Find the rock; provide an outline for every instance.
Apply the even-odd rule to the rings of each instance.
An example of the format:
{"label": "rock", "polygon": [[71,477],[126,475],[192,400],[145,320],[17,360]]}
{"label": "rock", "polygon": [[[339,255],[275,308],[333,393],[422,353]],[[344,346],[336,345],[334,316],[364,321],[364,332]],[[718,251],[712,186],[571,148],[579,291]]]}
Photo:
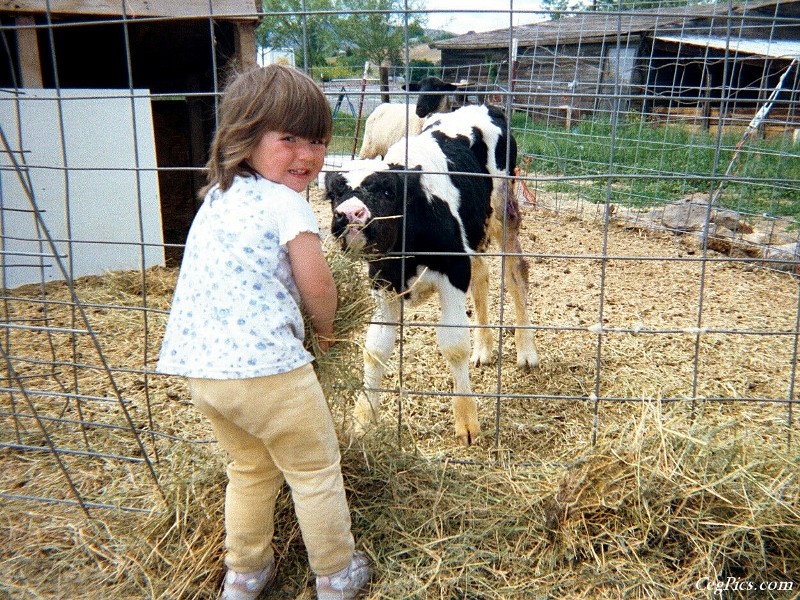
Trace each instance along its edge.
{"label": "rock", "polygon": [[674,231],[685,232],[704,231],[706,224],[706,219],[712,224],[724,227],[734,232],[750,233],[754,231],[753,226],[743,220],[738,212],[726,209],[719,209],[709,208],[706,194],[694,194],[680,202],[665,206],[663,210],[662,221],[663,226]]}
{"label": "rock", "polygon": [[683,203],[671,204],[664,207],[662,218],[662,225],[669,229],[681,232],[690,232],[703,230],[705,226],[708,211],[707,204],[699,204],[692,202],[685,202]]}
{"label": "rock", "polygon": [[777,246],[772,246],[764,248],[763,253],[763,257],[767,259],[778,260],[784,260],[787,262],[775,262],[768,265],[772,268],[784,271],[789,271],[797,273],[800,268],[800,244],[796,242]]}

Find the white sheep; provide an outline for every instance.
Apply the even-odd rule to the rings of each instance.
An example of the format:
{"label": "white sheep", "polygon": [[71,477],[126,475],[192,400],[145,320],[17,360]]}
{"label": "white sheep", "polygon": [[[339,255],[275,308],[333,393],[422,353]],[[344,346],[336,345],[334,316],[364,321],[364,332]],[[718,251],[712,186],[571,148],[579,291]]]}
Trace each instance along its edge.
{"label": "white sheep", "polygon": [[409,84],[408,91],[422,92],[416,105],[382,103],[366,119],[364,137],[358,157],[364,159],[383,158],[388,148],[406,136],[418,135],[422,129],[425,119],[434,113],[449,112],[451,107],[448,92],[454,91],[456,87],[435,77],[428,77],[415,84]]}
{"label": "white sheep", "polygon": [[359,153],[359,158],[364,159],[382,158],[389,147],[407,135],[412,136],[420,133],[424,119],[417,116],[413,105],[384,103],[377,106],[367,119],[365,125],[365,131],[361,149]]}

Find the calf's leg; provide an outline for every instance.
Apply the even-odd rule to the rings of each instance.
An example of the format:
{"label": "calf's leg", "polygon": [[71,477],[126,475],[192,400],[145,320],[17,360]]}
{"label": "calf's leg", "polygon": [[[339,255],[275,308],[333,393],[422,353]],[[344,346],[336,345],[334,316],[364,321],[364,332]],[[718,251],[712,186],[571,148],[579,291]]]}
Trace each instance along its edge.
{"label": "calf's leg", "polygon": [[441,311],[440,325],[437,329],[437,342],[441,353],[449,365],[453,379],[453,408],[456,438],[464,445],[470,445],[478,436],[480,430],[477,413],[477,404],[472,394],[469,372],[470,341],[469,334],[469,321],[466,314],[466,294],[445,280],[439,287]]}
{"label": "calf's leg", "polygon": [[503,250],[504,256],[505,286],[511,295],[514,307],[516,324],[515,333],[515,340],[517,352],[517,367],[524,369],[532,369],[539,365],[539,360],[528,312],[528,264],[522,254],[522,248],[519,239],[519,231],[522,218],[516,198],[512,194],[506,193],[508,183],[504,181],[495,186],[496,191],[492,194],[493,216],[489,225],[489,237]]}
{"label": "calf's leg", "polygon": [[488,313],[489,271],[484,257],[477,255],[472,257],[472,266],[470,288],[470,294],[473,300],[475,315],[475,322],[481,327],[475,328],[475,342],[470,361],[475,366],[490,364],[492,359],[493,337],[491,330],[487,327],[489,320]]}
{"label": "calf's leg", "polygon": [[358,399],[354,408],[354,429],[357,434],[361,434],[378,419],[380,407],[380,394],[377,390],[381,385],[387,366],[395,345],[397,334],[397,327],[401,314],[399,296],[388,290],[377,290],[372,293],[377,305],[371,323],[367,329],[364,353],[364,379],[365,395]]}
{"label": "calf's leg", "polygon": [[[528,314],[527,304],[528,286],[528,265],[522,256],[510,256],[506,258],[505,277],[504,281],[507,289],[511,295],[514,306],[516,322],[515,335],[515,341],[517,352],[517,367],[524,369],[531,369],[538,366],[539,360],[535,343],[533,330],[529,328],[531,323]],[[504,252],[521,252],[519,241],[516,237],[515,249],[505,247]]]}

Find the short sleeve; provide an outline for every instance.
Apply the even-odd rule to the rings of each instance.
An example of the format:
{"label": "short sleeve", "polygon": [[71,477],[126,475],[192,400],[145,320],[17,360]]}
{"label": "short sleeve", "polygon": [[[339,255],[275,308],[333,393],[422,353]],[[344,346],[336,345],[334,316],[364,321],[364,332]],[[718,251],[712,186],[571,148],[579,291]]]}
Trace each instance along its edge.
{"label": "short sleeve", "polygon": [[279,243],[284,246],[302,232],[310,232],[319,235],[320,230],[317,218],[304,196],[286,188],[280,203],[282,212],[278,219],[279,237]]}

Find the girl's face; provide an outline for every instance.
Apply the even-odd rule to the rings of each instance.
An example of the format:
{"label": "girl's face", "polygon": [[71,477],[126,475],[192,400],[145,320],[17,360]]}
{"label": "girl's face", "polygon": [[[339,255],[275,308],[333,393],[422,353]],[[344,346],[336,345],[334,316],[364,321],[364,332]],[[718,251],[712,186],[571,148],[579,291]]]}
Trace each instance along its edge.
{"label": "girl's face", "polygon": [[248,158],[248,162],[260,175],[269,180],[286,186],[297,192],[303,192],[309,183],[315,180],[323,166],[327,145],[323,140],[311,140],[286,133],[268,131],[262,137]]}

